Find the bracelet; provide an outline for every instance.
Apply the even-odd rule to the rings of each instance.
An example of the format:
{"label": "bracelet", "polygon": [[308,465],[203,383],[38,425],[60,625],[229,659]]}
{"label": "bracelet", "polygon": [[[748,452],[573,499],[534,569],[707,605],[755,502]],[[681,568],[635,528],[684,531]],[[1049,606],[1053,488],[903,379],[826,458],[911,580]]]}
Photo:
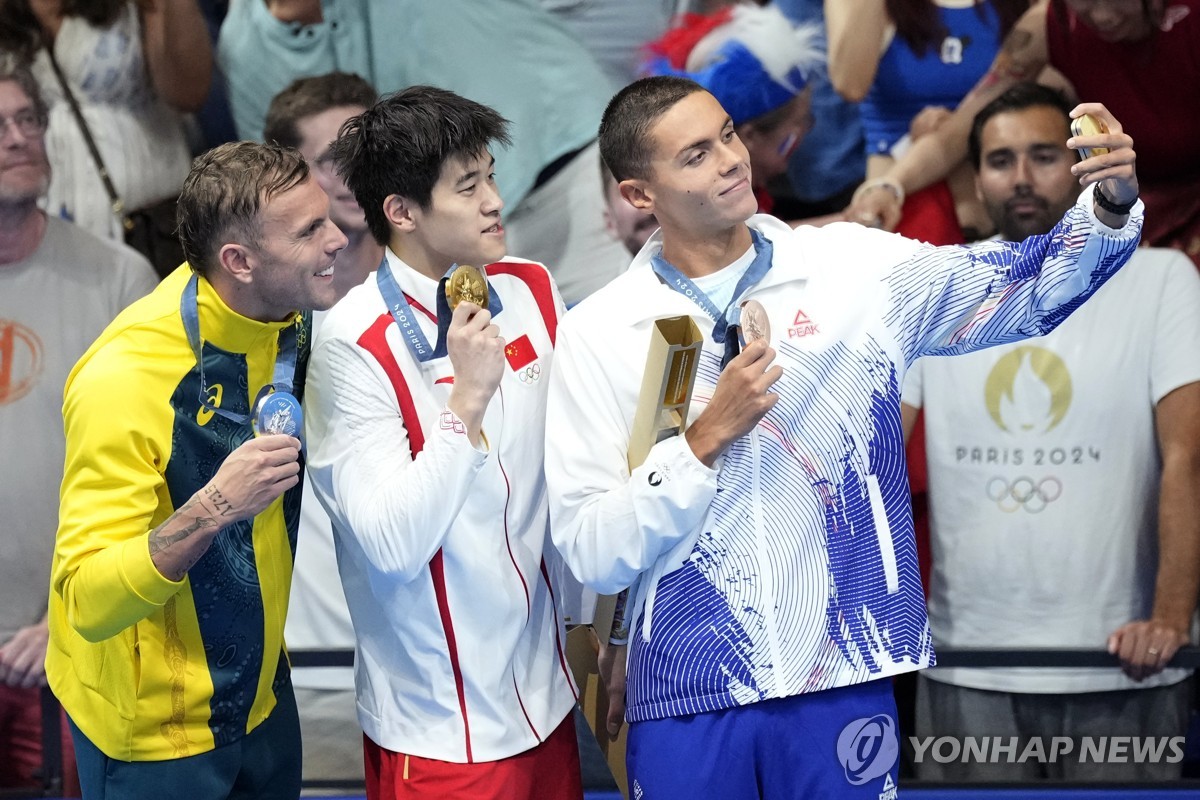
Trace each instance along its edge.
{"label": "bracelet", "polygon": [[865,181],[856,188],[851,199],[851,205],[856,205],[862,196],[879,188],[887,188],[894,196],[899,204],[903,205],[907,196],[902,185],[894,179],[886,177],[880,177]]}
{"label": "bracelet", "polygon": [[1128,215],[1134,205],[1137,201],[1138,197],[1136,196],[1127,203],[1120,204],[1108,198],[1102,190],[1099,182],[1095,186],[1093,194],[1094,202],[1101,208],[1115,215],[1120,216]]}

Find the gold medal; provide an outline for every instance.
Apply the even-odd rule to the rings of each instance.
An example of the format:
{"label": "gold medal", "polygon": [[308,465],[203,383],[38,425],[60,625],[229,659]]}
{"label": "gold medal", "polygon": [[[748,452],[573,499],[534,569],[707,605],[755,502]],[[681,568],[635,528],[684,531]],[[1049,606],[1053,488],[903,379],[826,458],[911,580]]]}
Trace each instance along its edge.
{"label": "gold medal", "polygon": [[449,306],[453,311],[461,301],[472,303],[483,309],[488,308],[488,290],[486,279],[481,271],[475,267],[468,265],[459,265],[451,274],[446,284],[446,294]]}
{"label": "gold medal", "polygon": [[742,304],[741,310],[740,325],[742,333],[743,343],[748,344],[759,339],[770,341],[770,328],[766,310],[758,300],[749,300]]}

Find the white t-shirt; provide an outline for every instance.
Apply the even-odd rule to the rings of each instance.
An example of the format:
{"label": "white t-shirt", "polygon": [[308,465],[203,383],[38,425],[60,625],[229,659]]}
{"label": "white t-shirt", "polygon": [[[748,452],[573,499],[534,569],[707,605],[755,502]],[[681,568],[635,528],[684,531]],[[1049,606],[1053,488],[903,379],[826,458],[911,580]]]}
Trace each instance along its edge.
{"label": "white t-shirt", "polygon": [[62,415],[63,389],[68,373],[79,357],[122,309],[151,290],[158,279],[144,258],[123,244],[99,239],[76,226],[50,216],[39,248],[22,261],[0,266],[0,454],[4,454],[0,483],[0,645],[19,629],[35,623],[46,613],[51,561],[56,535],[65,450]]}
{"label": "white t-shirt", "polygon": [[[1154,408],[1170,391],[1200,379],[1200,280],[1191,261],[1176,251],[1143,249],[1119,272],[1051,335],[964,356],[922,359],[908,372],[902,400],[925,410],[933,559],[929,614],[935,645],[955,647],[1105,647],[1107,637],[1120,625],[1150,616],[1156,571],[1159,463]],[[1187,675],[1174,669],[1137,684],[1115,669],[953,669],[932,669],[929,678],[980,689],[1050,693],[1099,691],[1169,684]]]}

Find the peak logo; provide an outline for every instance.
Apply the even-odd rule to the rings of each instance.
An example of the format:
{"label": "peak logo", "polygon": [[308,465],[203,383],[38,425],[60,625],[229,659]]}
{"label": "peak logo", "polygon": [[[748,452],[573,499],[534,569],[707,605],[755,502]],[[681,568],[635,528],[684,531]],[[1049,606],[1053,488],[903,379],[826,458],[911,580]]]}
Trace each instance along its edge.
{"label": "peak logo", "polygon": [[837,746],[837,755],[845,771],[846,780],[852,785],[861,785],[888,773],[897,762],[899,751],[899,743],[895,721],[889,715],[877,715],[870,718],[861,718],[846,725],[838,737]]}
{"label": "peak logo", "polygon": [[14,402],[28,393],[36,383],[43,369],[43,345],[35,332],[21,324],[13,321],[0,319],[0,405]]}
{"label": "peak logo", "polygon": [[1002,356],[989,373],[984,390],[987,413],[1000,429],[1009,433],[1047,433],[1061,423],[1069,409],[1073,394],[1071,377],[1066,365],[1058,355],[1045,348],[1027,345],[1018,347]]}
{"label": "peak logo", "polygon": [[793,325],[788,329],[788,338],[795,338],[803,337],[820,333],[819,325],[815,323],[806,315],[802,309],[798,309],[794,319]]}

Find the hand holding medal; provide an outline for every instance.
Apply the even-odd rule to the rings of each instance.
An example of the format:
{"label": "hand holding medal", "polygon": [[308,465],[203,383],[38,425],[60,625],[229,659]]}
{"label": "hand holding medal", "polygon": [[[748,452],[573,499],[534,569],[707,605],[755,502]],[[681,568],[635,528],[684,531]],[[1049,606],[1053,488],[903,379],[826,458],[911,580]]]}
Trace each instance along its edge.
{"label": "hand holding medal", "polygon": [[769,345],[770,339],[770,328],[766,310],[758,300],[748,300],[741,305],[740,326],[740,332],[743,347],[759,339],[764,339]]}
{"label": "hand holding medal", "polygon": [[473,444],[477,443],[485,411],[503,375],[506,364],[504,353],[505,343],[488,310],[489,291],[486,277],[477,267],[459,264],[451,273],[445,284],[447,302],[453,313],[446,339],[448,354],[454,370],[454,383],[447,406],[463,423]]}
{"label": "hand holding medal", "polygon": [[302,440],[303,426],[303,412],[300,402],[288,391],[273,391],[264,395],[256,405],[252,419],[252,428],[255,436],[282,434]]}

